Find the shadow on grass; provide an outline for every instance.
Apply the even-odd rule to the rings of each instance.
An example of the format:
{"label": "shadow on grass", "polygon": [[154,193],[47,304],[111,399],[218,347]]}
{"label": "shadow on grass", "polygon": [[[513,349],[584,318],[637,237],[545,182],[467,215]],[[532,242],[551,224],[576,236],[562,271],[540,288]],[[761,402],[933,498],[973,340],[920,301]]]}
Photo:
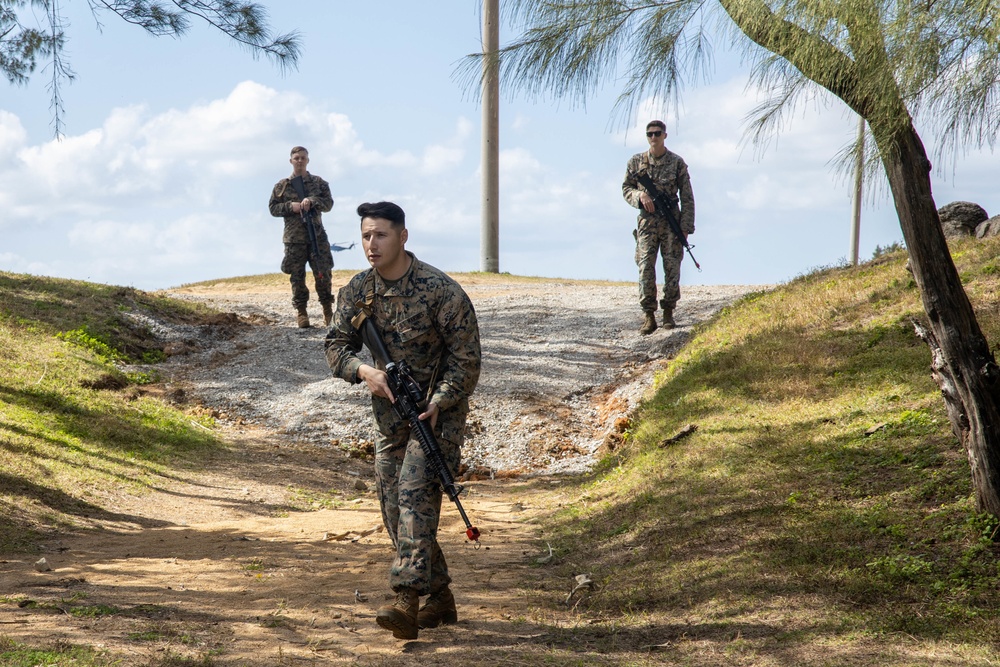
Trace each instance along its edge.
{"label": "shadow on grass", "polygon": [[126,310],[153,313],[159,318],[181,323],[213,323],[213,313],[203,306],[158,296],[132,288],[73,280],[0,272],[0,321],[6,320],[17,326],[36,328],[49,335],[84,328],[93,336],[133,359],[140,360],[146,352],[163,349],[161,344],[144,325],[123,315]]}
{"label": "shadow on grass", "polygon": [[[19,425],[2,422],[0,427],[29,439],[37,439],[62,448],[79,449],[81,445],[92,444],[91,450],[107,449],[127,453],[131,456],[151,461],[161,457],[208,449],[219,445],[219,440],[211,433],[195,428],[173,416],[155,420],[156,416],[137,410],[122,409],[122,401],[99,403],[95,408],[88,407],[68,394],[53,391],[30,389],[16,389],[0,384],[0,401],[17,406],[34,415],[40,426],[35,431]],[[65,434],[65,438],[51,435],[52,433]]]}

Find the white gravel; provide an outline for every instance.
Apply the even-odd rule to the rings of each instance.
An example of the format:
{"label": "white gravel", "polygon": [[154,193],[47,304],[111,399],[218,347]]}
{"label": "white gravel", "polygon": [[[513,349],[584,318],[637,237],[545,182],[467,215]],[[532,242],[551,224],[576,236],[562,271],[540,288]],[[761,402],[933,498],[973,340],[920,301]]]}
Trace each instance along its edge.
{"label": "white gravel", "polygon": [[[483,351],[481,381],[471,401],[470,425],[462,460],[471,467],[498,473],[551,474],[583,471],[594,463],[594,455],[619,418],[627,415],[651,384],[657,364],[676,353],[690,336],[691,326],[706,319],[745,292],[763,288],[756,286],[684,286],[676,314],[678,328],[641,337],[637,332],[641,320],[635,284],[599,284],[555,281],[465,284],[479,317]],[[358,447],[375,439],[369,396],[362,385],[353,386],[331,375],[323,354],[324,328],[296,329],[289,295],[283,292],[235,293],[216,288],[200,294],[193,288],[166,293],[174,297],[204,301],[221,311],[238,314],[241,323],[194,327],[149,322],[149,327],[178,353],[157,367],[173,395],[215,410],[224,424],[234,428],[249,425],[269,428],[287,437],[321,446]],[[323,322],[316,303],[310,303],[313,322]]]}

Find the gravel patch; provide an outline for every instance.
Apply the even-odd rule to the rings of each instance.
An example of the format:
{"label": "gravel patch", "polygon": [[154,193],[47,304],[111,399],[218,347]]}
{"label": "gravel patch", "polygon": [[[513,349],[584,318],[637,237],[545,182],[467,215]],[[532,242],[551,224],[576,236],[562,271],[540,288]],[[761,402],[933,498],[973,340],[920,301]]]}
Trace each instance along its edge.
{"label": "gravel patch", "polygon": [[[600,447],[652,385],[655,368],[675,354],[689,338],[691,329],[746,292],[764,289],[759,286],[685,286],[675,314],[679,327],[640,337],[636,285],[565,282],[490,282],[463,284],[474,303],[480,324],[484,363],[479,385],[473,397],[463,461],[483,474],[548,474],[581,472],[593,465]],[[167,381],[167,393],[179,401],[199,403],[213,411],[227,428],[267,428],[279,436],[324,447],[363,449],[375,440],[369,397],[363,385],[353,386],[331,375],[323,354],[324,328],[296,329],[288,293],[275,291],[237,292],[218,287],[200,292],[197,287],[164,292],[171,297],[202,301],[223,312],[236,314],[208,327],[149,322],[150,330],[165,341],[170,358],[155,368]],[[317,304],[310,303],[313,322],[323,322]]]}

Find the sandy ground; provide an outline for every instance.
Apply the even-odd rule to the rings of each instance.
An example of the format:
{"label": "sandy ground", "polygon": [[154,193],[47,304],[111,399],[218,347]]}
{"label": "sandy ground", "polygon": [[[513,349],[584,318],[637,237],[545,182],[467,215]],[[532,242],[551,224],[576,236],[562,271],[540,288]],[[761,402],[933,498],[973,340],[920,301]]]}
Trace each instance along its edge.
{"label": "sandy ground", "polygon": [[37,646],[62,641],[102,648],[126,665],[204,664],[209,665],[375,664],[463,664],[481,659],[531,665],[552,647],[552,627],[570,627],[579,621],[562,601],[575,584],[572,578],[551,592],[552,603],[543,610],[527,601],[539,592],[538,559],[547,554],[538,516],[572,500],[567,488],[613,438],[650,383],[654,369],[681,346],[694,326],[749,287],[688,287],[678,309],[679,328],[640,338],[634,285],[599,285],[562,282],[502,283],[463,281],[475,303],[483,336],[484,372],[473,403],[463,504],[483,535],[478,549],[467,541],[456,509],[446,501],[440,538],[453,574],[460,618],[457,625],[422,631],[417,641],[400,642],[374,624],[374,612],[390,595],[386,582],[392,544],[381,528],[369,461],[359,457],[372,437],[367,395],[330,375],[321,354],[323,329],[295,329],[285,291],[247,291],[222,284],[179,291],[173,295],[203,300],[235,315],[226,326],[183,328],[152,322],[159,334],[175,343],[176,354],[162,367],[164,396],[185,406],[212,411],[231,446],[202,469],[182,472],[142,497],[118,495],[103,530],[61,535],[43,545],[50,571],[36,571],[37,555],[0,559],[0,635]]}

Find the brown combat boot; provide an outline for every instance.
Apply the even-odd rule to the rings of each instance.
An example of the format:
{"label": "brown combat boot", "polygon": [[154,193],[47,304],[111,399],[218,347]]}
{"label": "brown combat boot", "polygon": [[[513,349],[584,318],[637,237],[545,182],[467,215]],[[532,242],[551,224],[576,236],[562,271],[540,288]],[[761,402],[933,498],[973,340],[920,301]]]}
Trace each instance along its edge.
{"label": "brown combat boot", "polygon": [[331,303],[323,303],[322,306],[324,318],[325,326],[329,327],[332,320],[333,314],[333,308]]}
{"label": "brown combat boot", "polygon": [[392,632],[394,637],[398,639],[418,639],[418,625],[417,620],[419,596],[416,590],[409,588],[403,588],[396,592],[396,599],[393,604],[380,607],[377,611],[376,620],[379,626]]}
{"label": "brown combat boot", "polygon": [[656,330],[657,326],[655,315],[655,312],[651,311],[646,311],[644,321],[639,331],[640,335],[647,335]]}
{"label": "brown combat boot", "polygon": [[676,323],[673,317],[673,308],[665,308],[663,314],[663,325],[662,325],[664,329],[672,329],[676,327]]}
{"label": "brown combat boot", "polygon": [[308,328],[311,326],[308,315],[307,311],[306,306],[299,306],[297,309],[297,326],[300,328]]}
{"label": "brown combat boot", "polygon": [[458,620],[455,600],[450,588],[446,587],[436,593],[432,593],[420,608],[417,617],[417,623],[420,628],[434,628],[441,624],[454,624]]}

